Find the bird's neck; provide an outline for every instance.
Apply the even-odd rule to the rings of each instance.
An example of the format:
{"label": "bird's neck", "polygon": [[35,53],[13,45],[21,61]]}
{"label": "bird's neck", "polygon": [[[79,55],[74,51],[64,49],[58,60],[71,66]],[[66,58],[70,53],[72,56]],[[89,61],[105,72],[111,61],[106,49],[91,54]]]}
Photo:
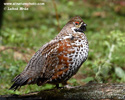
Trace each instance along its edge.
{"label": "bird's neck", "polygon": [[82,37],[80,36],[85,37],[86,37],[84,33],[82,32],[76,32],[74,29],[74,27],[70,28],[66,28],[65,26],[55,38],[56,39],[62,39],[60,40],[70,38],[73,36],[76,37]]}

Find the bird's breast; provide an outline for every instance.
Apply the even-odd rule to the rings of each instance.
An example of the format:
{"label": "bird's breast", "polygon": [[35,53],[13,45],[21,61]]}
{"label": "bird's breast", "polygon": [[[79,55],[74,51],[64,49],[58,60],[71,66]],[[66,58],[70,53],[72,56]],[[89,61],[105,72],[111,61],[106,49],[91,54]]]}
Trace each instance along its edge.
{"label": "bird's breast", "polygon": [[[60,72],[61,74],[63,69],[65,70],[62,75],[61,77],[64,77],[64,80],[67,80],[68,79],[77,72],[82,63],[87,59],[88,55],[88,42],[86,37],[84,36],[66,36],[64,40],[60,40],[60,43],[59,41],[57,52],[58,50],[58,57],[59,63],[57,64],[61,67],[59,68],[57,65],[57,70],[58,68],[62,70]],[[67,76],[69,77],[66,77]]]}

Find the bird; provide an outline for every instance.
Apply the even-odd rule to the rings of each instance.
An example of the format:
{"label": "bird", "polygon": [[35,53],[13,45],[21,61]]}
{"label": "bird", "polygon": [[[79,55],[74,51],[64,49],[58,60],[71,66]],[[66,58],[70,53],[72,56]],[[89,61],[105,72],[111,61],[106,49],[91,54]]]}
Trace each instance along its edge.
{"label": "bird", "polygon": [[59,84],[67,85],[67,81],[74,75],[76,74],[83,63],[84,62],[85,62],[88,56],[89,48],[87,37],[86,38],[85,32],[87,24],[83,21],[81,17],[77,16],[71,18],[55,38],[41,47],[32,57],[23,71],[12,80],[13,84],[10,88],[11,89],[15,91],[16,90],[22,86],[32,84],[36,84],[39,86],[41,86],[46,83],[56,85],[57,88],[59,88]]}

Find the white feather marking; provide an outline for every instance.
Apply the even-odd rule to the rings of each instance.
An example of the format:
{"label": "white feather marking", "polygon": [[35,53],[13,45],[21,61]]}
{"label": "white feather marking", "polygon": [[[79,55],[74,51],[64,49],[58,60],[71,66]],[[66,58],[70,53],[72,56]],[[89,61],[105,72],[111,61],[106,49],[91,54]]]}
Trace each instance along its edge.
{"label": "white feather marking", "polygon": [[71,35],[67,35],[69,36],[65,36],[64,39],[68,39],[72,37]]}
{"label": "white feather marking", "polygon": [[73,27],[71,28],[74,33],[80,33],[82,32],[77,32],[75,31],[76,27]]}

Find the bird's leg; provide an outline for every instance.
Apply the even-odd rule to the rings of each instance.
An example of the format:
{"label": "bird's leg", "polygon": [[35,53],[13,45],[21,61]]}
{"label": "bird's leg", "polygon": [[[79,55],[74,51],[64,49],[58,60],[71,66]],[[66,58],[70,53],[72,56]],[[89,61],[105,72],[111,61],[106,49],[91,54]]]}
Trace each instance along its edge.
{"label": "bird's leg", "polygon": [[55,88],[60,89],[64,88],[63,87],[59,87],[59,84],[56,84]]}
{"label": "bird's leg", "polygon": [[56,88],[59,88],[59,84],[56,84]]}

